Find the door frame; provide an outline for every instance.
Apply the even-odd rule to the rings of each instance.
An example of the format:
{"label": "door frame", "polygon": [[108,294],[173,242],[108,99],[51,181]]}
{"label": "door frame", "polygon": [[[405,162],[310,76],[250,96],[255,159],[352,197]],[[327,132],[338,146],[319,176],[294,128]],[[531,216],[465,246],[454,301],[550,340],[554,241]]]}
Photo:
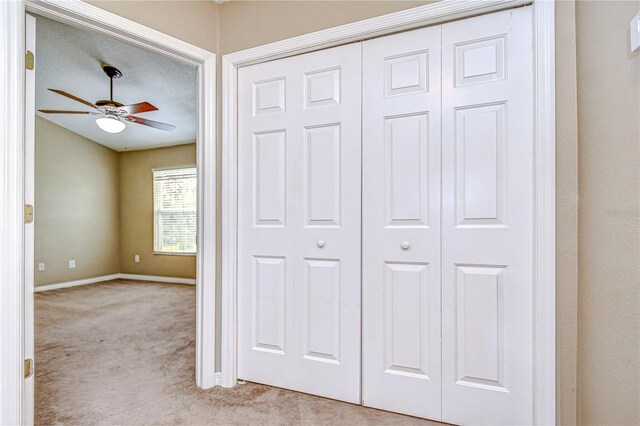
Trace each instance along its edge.
{"label": "door frame", "polygon": [[198,169],[198,204],[196,304],[196,383],[201,389],[215,386],[215,334],[216,302],[215,294],[216,222],[216,55],[208,51],[79,0],[20,0],[0,2],[0,57],[7,66],[0,69],[0,236],[0,342],[0,390],[0,424],[22,424],[23,413],[29,408],[24,395],[25,278],[24,261],[25,240],[24,236],[25,84],[25,13],[30,12],[67,24],[114,38],[196,66],[198,87],[197,165]]}
{"label": "door frame", "polygon": [[527,5],[533,4],[534,70],[534,149],[535,192],[534,267],[534,396],[533,407],[535,424],[556,424],[556,349],[555,252],[556,248],[555,225],[555,196],[556,192],[555,157],[555,0],[443,0],[438,2],[332,28],[228,54],[222,57],[222,224],[221,361],[220,384],[225,387],[233,387],[237,382],[237,219],[238,208],[237,129],[237,109],[238,69],[245,66],[402,31]]}

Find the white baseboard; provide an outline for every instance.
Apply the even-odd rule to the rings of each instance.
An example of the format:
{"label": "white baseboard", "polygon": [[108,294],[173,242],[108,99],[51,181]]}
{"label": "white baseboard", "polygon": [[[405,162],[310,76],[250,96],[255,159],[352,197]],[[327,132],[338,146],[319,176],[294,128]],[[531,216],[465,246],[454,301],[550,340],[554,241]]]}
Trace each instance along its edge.
{"label": "white baseboard", "polygon": [[137,280],[148,281],[152,281],[168,283],[195,285],[196,283],[196,279],[186,278],[171,277],[159,276],[143,275],[133,274],[128,274],[120,273],[118,278],[123,279]]}
{"label": "white baseboard", "polygon": [[94,277],[71,281],[58,283],[43,285],[39,286],[35,286],[34,291],[37,292],[64,288],[84,285],[101,282],[118,279],[120,274],[109,274],[111,275],[106,275]]}
{"label": "white baseboard", "polygon": [[172,277],[156,276],[118,273],[113,274],[100,276],[65,282],[35,286],[34,292],[39,292],[51,290],[78,286],[102,282],[119,279],[123,279],[145,281],[150,281],[168,283],[196,285],[196,279]]}

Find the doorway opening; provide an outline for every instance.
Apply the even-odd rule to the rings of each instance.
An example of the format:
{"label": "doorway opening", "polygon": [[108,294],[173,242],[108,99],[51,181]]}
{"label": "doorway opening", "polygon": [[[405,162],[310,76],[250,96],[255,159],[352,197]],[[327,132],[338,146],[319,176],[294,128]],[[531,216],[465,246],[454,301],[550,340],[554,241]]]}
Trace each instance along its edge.
{"label": "doorway opening", "polygon": [[[33,268],[35,326],[33,359],[37,360],[34,421],[39,424],[56,423],[69,416],[82,423],[93,423],[97,418],[120,422],[131,421],[137,412],[148,419],[149,413],[139,410],[139,395],[155,393],[154,400],[168,399],[161,405],[171,413],[170,389],[178,384],[195,386],[192,373],[195,367],[195,328],[198,188],[197,149],[197,66],[38,15],[28,15],[28,32],[35,25],[35,67],[34,200],[35,205]],[[100,408],[88,401],[110,401]],[[112,417],[124,409],[127,418]]]}
{"label": "doorway opening", "polygon": [[[16,2],[16,7],[6,7],[7,19],[10,24],[2,31],[18,42],[7,47],[11,74],[18,68],[24,77],[7,79],[5,86],[12,85],[23,90],[4,104],[14,106],[21,113],[8,116],[8,123],[20,122],[19,127],[12,127],[8,134],[21,129],[8,143],[7,148],[15,147],[16,161],[8,170],[16,171],[15,196],[3,197],[4,205],[11,210],[13,205],[25,207],[24,230],[18,234],[7,233],[5,243],[7,247],[13,244],[22,250],[14,257],[22,265],[15,271],[11,267],[3,272],[6,277],[19,270],[14,289],[7,289],[2,305],[17,307],[6,312],[3,329],[8,347],[15,348],[3,354],[3,386],[12,397],[2,399],[3,421],[10,423],[32,423],[34,415],[34,366],[37,362],[34,355],[34,283],[36,272],[47,272],[46,262],[35,262],[35,223],[38,219],[38,209],[35,205],[35,68],[38,62],[35,25],[29,26],[29,20],[34,18],[24,12],[47,18],[133,45],[137,47],[191,66],[195,71],[196,92],[195,121],[195,160],[184,165],[197,166],[197,193],[196,230],[198,247],[196,254],[191,256],[196,269],[195,278],[187,278],[190,284],[195,284],[195,359],[190,368],[195,370],[195,381],[200,388],[213,387],[215,382],[215,185],[215,54],[199,48],[82,2],[71,2],[63,4]],[[110,119],[110,111],[99,110],[106,104],[90,99],[104,119]],[[118,97],[111,96],[107,78],[105,94],[97,99],[119,102]],[[145,127],[140,120],[130,117],[117,117],[126,119],[125,125]],[[68,259],[65,264],[68,269],[81,269],[77,259]],[[143,275],[132,277],[117,272],[113,278],[140,279]],[[12,359],[25,359],[16,372],[14,362],[4,362]],[[38,263],[45,263],[43,271],[34,271]],[[138,118],[143,111],[126,111]],[[158,276],[144,276],[145,279],[157,281]],[[102,74],[101,66],[108,62],[102,60],[97,69]],[[121,72],[128,64],[117,64]],[[143,117],[147,122],[160,121]],[[70,103],[74,97],[65,96]],[[14,191],[8,187],[7,196]],[[94,116],[93,125],[99,126]]]}

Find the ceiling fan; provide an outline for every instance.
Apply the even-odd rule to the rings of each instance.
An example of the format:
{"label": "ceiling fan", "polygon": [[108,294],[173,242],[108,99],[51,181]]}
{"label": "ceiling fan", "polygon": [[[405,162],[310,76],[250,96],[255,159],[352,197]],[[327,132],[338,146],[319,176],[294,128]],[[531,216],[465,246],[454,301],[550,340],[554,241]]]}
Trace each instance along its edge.
{"label": "ceiling fan", "polygon": [[113,100],[113,80],[122,77],[122,73],[116,68],[107,64],[103,64],[102,68],[105,73],[110,79],[110,100],[98,100],[94,104],[61,90],[49,88],[49,90],[93,108],[96,111],[79,111],[53,110],[41,109],[40,112],[50,114],[77,114],[100,115],[96,120],[96,124],[104,131],[110,133],[121,133],[126,127],[125,121],[144,125],[166,131],[171,131],[175,129],[174,125],[159,122],[134,116],[133,114],[141,113],[158,110],[159,109],[147,102],[143,102],[129,105],[125,105]]}

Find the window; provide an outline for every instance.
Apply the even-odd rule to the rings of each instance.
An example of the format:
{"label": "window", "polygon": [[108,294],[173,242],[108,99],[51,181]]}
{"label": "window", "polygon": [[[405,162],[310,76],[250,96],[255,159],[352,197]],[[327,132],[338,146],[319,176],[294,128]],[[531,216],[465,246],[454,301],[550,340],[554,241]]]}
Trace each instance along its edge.
{"label": "window", "polygon": [[197,176],[195,166],[186,168],[160,169],[153,170],[154,201],[154,251],[158,253],[177,254],[196,254],[196,236]]}

